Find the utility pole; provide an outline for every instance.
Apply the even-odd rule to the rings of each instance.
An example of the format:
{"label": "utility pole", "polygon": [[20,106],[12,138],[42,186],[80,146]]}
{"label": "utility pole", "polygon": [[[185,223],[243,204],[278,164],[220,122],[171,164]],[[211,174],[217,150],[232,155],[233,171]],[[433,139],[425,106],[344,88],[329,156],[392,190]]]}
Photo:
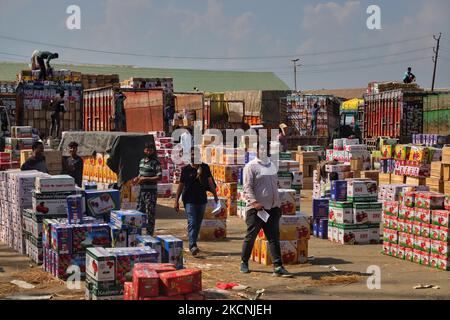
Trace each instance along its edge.
{"label": "utility pole", "polygon": [[298,57],[297,59],[291,60],[293,62],[294,66],[294,90],[297,91],[297,63],[300,59]]}
{"label": "utility pole", "polygon": [[433,47],[433,51],[435,54],[435,55],[432,59],[434,63],[433,77],[432,82],[432,86],[431,90],[432,92],[434,91],[435,81],[436,71],[438,58],[439,54],[439,50],[441,35],[441,33],[439,33],[439,37],[435,37],[437,36],[433,35],[434,40],[438,42],[437,43],[436,47]]}

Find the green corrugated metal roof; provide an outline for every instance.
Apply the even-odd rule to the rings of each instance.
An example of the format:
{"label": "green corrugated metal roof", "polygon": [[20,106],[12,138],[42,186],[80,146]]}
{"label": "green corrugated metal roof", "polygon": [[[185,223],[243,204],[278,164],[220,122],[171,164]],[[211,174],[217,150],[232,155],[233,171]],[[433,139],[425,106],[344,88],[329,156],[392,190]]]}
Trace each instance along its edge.
{"label": "green corrugated metal roof", "polygon": [[[101,65],[61,65],[55,64],[56,69],[67,69],[88,74],[118,74],[121,81],[133,77],[172,77],[174,80],[174,87],[176,92],[187,91],[192,91],[195,86],[201,91],[219,92],[237,90],[289,90],[289,87],[277,76],[271,72],[249,72],[227,71],[217,71],[178,69],[141,68],[129,66]],[[15,80],[17,74],[21,71],[29,68],[28,64],[24,63],[0,62],[0,80]]]}

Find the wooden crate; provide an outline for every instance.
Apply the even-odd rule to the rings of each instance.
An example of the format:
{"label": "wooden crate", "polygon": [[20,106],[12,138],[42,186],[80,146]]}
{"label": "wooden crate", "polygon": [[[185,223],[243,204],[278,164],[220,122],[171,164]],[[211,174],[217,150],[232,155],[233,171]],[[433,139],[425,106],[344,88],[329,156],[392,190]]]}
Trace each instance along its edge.
{"label": "wooden crate", "polygon": [[450,195],[450,181],[444,181],[444,192],[446,195]]}
{"label": "wooden crate", "polygon": [[444,164],[443,167],[442,173],[443,177],[442,177],[444,181],[450,181],[450,165],[448,165]]}
{"label": "wooden crate", "polygon": [[442,179],[444,175],[443,174],[443,166],[442,162],[432,162],[431,165],[430,177],[436,178],[438,179]]}
{"label": "wooden crate", "polygon": [[426,185],[430,187],[430,191],[432,191],[442,193],[444,192],[444,181],[438,178],[426,178]]}
{"label": "wooden crate", "polygon": [[[373,180],[379,182],[381,173],[377,170],[367,170],[365,171],[361,171],[361,178],[367,178],[371,180]],[[386,179],[390,181],[390,173],[388,177],[384,177],[384,179]]]}
{"label": "wooden crate", "polygon": [[391,184],[391,174],[387,173],[379,173],[379,185]]}
{"label": "wooden crate", "polygon": [[406,184],[416,186],[422,186],[426,185],[426,178],[420,178],[410,177],[406,177]]}
{"label": "wooden crate", "polygon": [[401,175],[397,175],[393,174],[391,176],[391,184],[404,184],[405,182],[405,176]]}

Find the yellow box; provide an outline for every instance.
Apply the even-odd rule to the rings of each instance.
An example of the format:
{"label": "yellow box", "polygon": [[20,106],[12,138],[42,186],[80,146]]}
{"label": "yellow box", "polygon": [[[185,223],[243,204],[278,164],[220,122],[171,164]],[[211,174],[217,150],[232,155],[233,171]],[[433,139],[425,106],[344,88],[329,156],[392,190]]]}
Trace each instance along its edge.
{"label": "yellow box", "polygon": [[409,159],[410,161],[427,162],[429,157],[429,149],[426,147],[415,146],[411,146]]}
{"label": "yellow box", "polygon": [[310,239],[310,225],[307,216],[303,215],[297,216],[280,216],[280,240],[291,240]]}
{"label": "yellow box", "polygon": [[99,153],[97,153],[95,160],[97,166],[101,167],[104,166],[104,158],[103,154]]}
{"label": "yellow box", "polygon": [[199,235],[199,239],[202,241],[207,240],[212,240],[210,241],[225,239],[226,237],[226,220],[208,220],[204,219],[202,223]]}
{"label": "yellow box", "polygon": [[389,145],[383,145],[381,151],[383,159],[384,158],[392,158],[392,156],[393,146]]}
{"label": "yellow box", "polygon": [[[298,264],[298,248],[297,241],[295,240],[293,241],[280,241],[281,256],[283,264]],[[267,240],[261,240],[261,263],[264,265],[271,265],[272,263],[271,257],[269,249],[269,245]]]}
{"label": "yellow box", "polygon": [[121,196],[121,202],[126,201],[130,202],[131,194],[131,186],[129,182],[125,182],[127,183],[123,184],[120,192]]}
{"label": "yellow box", "polygon": [[296,202],[295,198],[296,194],[296,191],[292,189],[279,189],[279,197],[281,205],[280,208],[283,216],[284,215],[295,215],[296,211]]}
{"label": "yellow box", "polygon": [[28,158],[32,155],[32,151],[31,149],[27,149],[25,150],[21,150],[20,153],[20,165],[22,166],[24,162],[26,162]]}
{"label": "yellow box", "polygon": [[261,263],[261,254],[260,256],[261,250],[261,241],[260,239],[256,239],[253,247],[252,254],[252,261],[259,263]]}

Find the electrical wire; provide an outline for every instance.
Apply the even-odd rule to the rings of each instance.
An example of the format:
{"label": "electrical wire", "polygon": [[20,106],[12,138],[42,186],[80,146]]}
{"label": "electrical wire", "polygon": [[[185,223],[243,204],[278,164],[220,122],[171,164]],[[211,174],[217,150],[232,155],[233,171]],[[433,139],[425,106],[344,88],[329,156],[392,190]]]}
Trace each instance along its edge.
{"label": "electrical wire", "polygon": [[413,41],[417,41],[431,36],[430,35],[426,35],[419,37],[372,45],[337,50],[313,52],[300,54],[301,53],[286,55],[260,56],[212,57],[210,56],[182,56],[158,55],[138,53],[114,51],[93,49],[80,47],[76,47],[44,42],[13,37],[4,35],[0,35],[0,38],[13,41],[49,46],[53,47],[73,50],[116,55],[148,57],[155,58],[173,59],[194,60],[240,60],[267,59],[290,58],[301,56],[301,57],[308,56],[314,56],[332,54],[350,52],[361,50],[370,49],[389,46]]}

